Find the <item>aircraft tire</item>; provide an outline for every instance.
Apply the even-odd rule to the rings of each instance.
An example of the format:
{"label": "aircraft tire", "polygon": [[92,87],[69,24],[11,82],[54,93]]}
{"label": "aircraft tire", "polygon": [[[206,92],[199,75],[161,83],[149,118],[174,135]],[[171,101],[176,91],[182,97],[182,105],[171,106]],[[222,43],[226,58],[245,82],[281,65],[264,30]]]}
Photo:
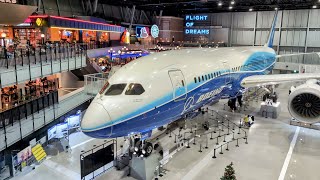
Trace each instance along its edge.
{"label": "aircraft tire", "polygon": [[143,148],[145,151],[145,157],[147,157],[151,154],[153,150],[153,146],[152,143],[149,142],[145,143],[145,144]]}

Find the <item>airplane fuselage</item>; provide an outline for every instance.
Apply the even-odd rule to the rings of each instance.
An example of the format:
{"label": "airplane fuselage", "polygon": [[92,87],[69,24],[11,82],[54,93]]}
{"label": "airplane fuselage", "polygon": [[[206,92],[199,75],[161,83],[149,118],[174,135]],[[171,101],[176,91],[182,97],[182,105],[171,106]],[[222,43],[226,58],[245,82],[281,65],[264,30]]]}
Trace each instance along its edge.
{"label": "airplane fuselage", "polygon": [[[119,69],[109,80],[109,84],[117,84],[121,83],[127,86],[131,83],[140,83],[144,88],[145,92],[140,95],[125,95],[124,92],[116,96],[106,96],[102,94],[98,94],[90,105],[84,118],[88,119],[80,125],[84,133],[92,137],[99,138],[112,138],[147,132],[158,127],[165,125],[184,117],[205,105],[224,97],[236,97],[242,88],[240,83],[243,78],[254,75],[261,75],[268,74],[272,69],[276,60],[276,55],[273,49],[266,47],[233,47],[235,48],[201,49],[186,49],[174,51],[157,53],[142,58],[132,62]],[[103,120],[104,114],[105,114],[107,120]]]}

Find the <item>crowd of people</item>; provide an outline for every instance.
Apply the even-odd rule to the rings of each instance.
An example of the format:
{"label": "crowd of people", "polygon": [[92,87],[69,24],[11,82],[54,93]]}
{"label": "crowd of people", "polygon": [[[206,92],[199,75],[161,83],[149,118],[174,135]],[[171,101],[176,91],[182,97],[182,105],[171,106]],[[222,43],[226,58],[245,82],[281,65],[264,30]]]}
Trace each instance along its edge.
{"label": "crowd of people", "polygon": [[97,63],[101,68],[103,72],[109,72],[113,66],[122,66],[136,59],[135,57],[130,57],[119,59],[121,58],[114,58],[111,60],[108,56],[106,57],[95,59],[92,60]]}

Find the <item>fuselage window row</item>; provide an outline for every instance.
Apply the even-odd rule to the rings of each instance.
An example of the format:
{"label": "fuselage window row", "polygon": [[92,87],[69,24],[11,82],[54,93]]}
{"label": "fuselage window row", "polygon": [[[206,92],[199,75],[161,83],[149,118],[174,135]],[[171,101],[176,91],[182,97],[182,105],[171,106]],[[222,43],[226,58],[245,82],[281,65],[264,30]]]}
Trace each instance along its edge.
{"label": "fuselage window row", "polygon": [[208,80],[212,79],[221,75],[221,72],[219,71],[217,72],[211,73],[209,74],[196,77],[194,77],[194,83],[200,83],[202,78],[202,81]]}

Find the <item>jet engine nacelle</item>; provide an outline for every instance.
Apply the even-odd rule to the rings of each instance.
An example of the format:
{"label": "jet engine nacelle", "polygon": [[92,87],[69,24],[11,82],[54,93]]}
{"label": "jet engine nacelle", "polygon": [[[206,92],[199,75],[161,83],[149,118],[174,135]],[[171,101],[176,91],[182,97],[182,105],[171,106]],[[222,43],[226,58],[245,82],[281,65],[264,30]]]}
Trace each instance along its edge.
{"label": "jet engine nacelle", "polygon": [[288,104],[288,109],[290,114],[296,119],[302,122],[309,123],[315,123],[320,121],[320,87],[317,82],[317,80],[309,80],[304,84],[299,86],[289,95]]}

